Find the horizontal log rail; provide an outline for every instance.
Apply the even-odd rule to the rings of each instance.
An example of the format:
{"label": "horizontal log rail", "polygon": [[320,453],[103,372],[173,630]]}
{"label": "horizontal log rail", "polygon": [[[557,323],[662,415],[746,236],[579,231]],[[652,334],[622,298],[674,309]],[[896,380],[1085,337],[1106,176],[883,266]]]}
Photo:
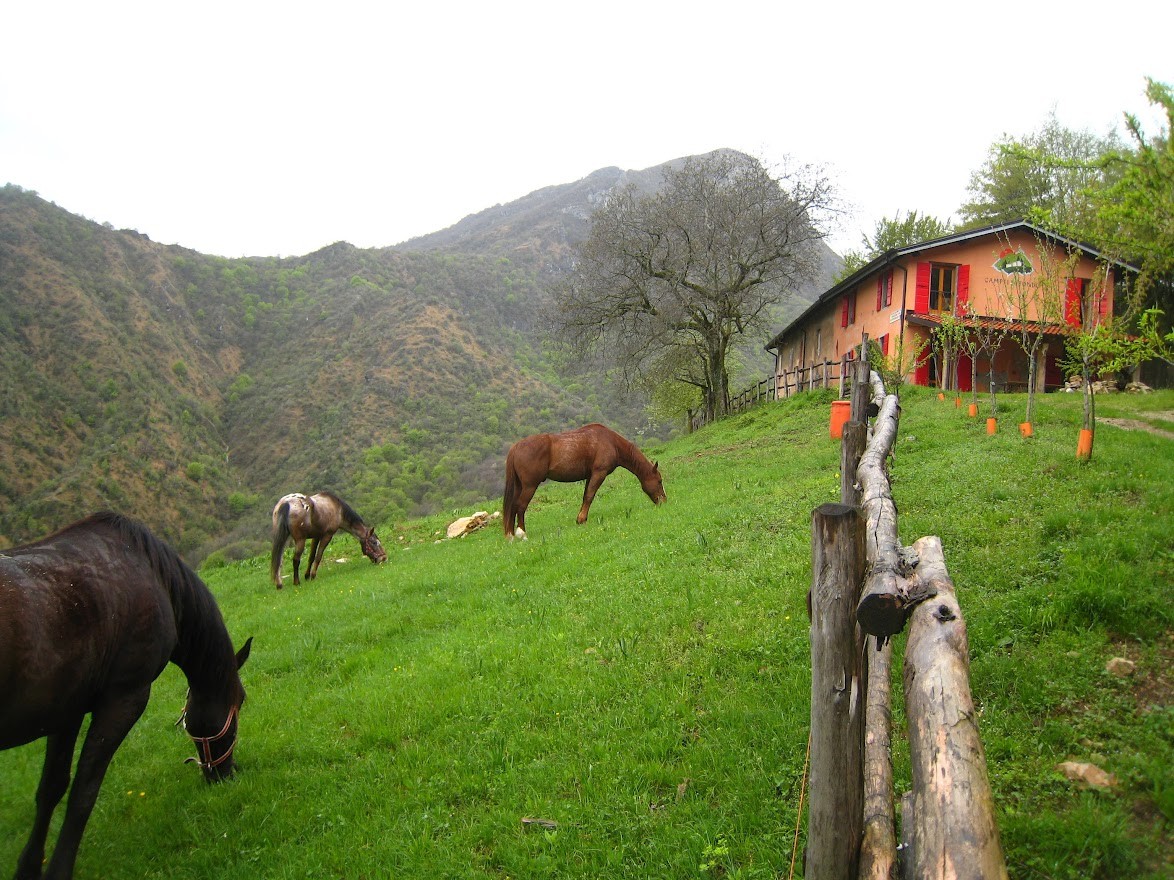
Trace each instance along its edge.
{"label": "horizontal log rail", "polygon": [[[879,377],[860,362],[846,366],[853,394],[850,421],[843,427],[841,505],[826,505],[813,515],[813,566],[817,573],[807,600],[812,619],[811,767],[806,876],[818,880],[885,880],[898,875],[911,878],[1007,878],[991,792],[970,692],[965,627],[938,537],[929,536],[903,548],[898,538],[897,515],[886,465],[897,436],[900,408],[897,395],[885,395]],[[904,691],[912,773],[912,789],[902,800],[901,856],[898,860],[891,753],[891,638],[904,630],[910,624],[905,648]],[[857,579],[851,575],[858,564],[834,555],[855,553],[856,541],[838,531],[833,541],[825,522],[829,514],[842,523],[856,523],[866,564]],[[854,597],[848,635],[844,618],[824,619],[830,613],[842,615],[846,597]],[[839,809],[842,819],[837,828],[826,819]],[[847,804],[854,815],[842,815]]]}

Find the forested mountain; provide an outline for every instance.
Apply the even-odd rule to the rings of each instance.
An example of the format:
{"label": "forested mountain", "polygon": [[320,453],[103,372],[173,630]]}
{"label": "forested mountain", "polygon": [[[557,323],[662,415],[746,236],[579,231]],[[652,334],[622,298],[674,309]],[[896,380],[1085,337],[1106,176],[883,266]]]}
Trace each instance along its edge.
{"label": "forested mountain", "polygon": [[0,189],[0,547],[45,533],[100,507],[137,515],[195,561],[220,548],[229,556],[257,552],[267,536],[270,507],[285,492],[334,488],[375,524],[478,502],[499,492],[505,448],[521,435],[603,420],[632,435],[651,428],[633,403],[616,399],[600,384],[560,377],[544,354],[534,320],[546,279],[564,270],[586,231],[591,209],[618,182],[659,180],[659,171],[629,172],[606,168],[572,184],[550,187],[466,218],[450,228],[394,247],[363,250],[340,241],[304,257],[225,259],[159,243],[76,216],[14,185]]}

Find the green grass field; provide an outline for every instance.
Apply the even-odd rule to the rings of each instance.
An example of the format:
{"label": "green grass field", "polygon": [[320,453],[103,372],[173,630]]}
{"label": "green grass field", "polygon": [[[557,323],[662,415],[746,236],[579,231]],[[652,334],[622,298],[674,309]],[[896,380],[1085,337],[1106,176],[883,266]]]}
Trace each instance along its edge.
{"label": "green grass field", "polygon": [[[462,539],[443,540],[445,524],[470,509],[425,521],[380,524],[389,563],[372,567],[348,535],[335,540],[317,581],[275,591],[262,558],[204,571],[237,644],[254,635],[235,780],[212,787],[181,760],[194,751],[176,721],[186,684],[174,666],[157,681],[149,708],[115,758],[82,845],[78,878],[410,878],[789,877],[811,698],[805,600],[811,577],[810,512],[839,495],[839,443],[828,438],[829,395],[817,393],[752,410],[646,453],[660,462],[670,503],[654,508],[625,470],[608,478],[584,527],[574,525],[581,485],[544,484],[527,516],[530,541],[506,543],[497,524]],[[891,474],[902,542],[939,534],[969,629],[974,693],[1012,878],[1170,877],[1174,852],[1166,836],[1174,809],[1174,710],[1170,703],[1174,540],[1174,439],[1101,424],[1092,463],[1075,461],[1080,396],[1051,394],[1041,400],[1032,440],[1018,436],[1024,397],[1002,397],[999,434],[922,389],[906,389]],[[31,821],[43,743],[0,753],[0,875],[11,871]],[[1098,416],[1135,419],[1174,433],[1174,392],[1099,398]],[[1067,759],[1094,762],[1119,778],[1113,791],[1081,790],[1054,769]],[[1104,664],[1119,654],[1139,664],[1132,679],[1109,676]],[[901,721],[894,734],[899,789],[909,784]]]}

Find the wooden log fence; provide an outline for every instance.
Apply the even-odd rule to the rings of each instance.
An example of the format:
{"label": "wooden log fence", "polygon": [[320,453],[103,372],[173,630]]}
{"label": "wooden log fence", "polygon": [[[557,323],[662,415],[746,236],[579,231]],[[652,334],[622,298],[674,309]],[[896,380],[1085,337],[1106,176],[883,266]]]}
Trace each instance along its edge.
{"label": "wooden log fence", "polygon": [[[970,691],[966,631],[939,539],[925,536],[906,549],[898,541],[897,514],[885,465],[896,439],[900,410],[897,395],[886,395],[879,377],[860,361],[844,367],[853,391],[850,421],[843,427],[841,505],[823,505],[813,513],[813,580],[807,603],[811,617],[812,661],[811,743],[807,847],[804,876],[812,880],[890,880],[894,878],[1007,878],[990,787]],[[908,625],[903,680],[912,770],[911,791],[903,797],[899,853],[891,752],[891,639]]]}
{"label": "wooden log fence", "polygon": [[[799,393],[837,385],[840,396],[844,396],[845,387],[851,375],[852,364],[857,363],[846,355],[837,361],[826,360],[806,366],[785,370],[780,374],[762,379],[730,398],[729,410],[731,414],[747,410],[761,403],[781,399]],[[697,430],[709,421],[703,412],[689,413],[689,430]]]}

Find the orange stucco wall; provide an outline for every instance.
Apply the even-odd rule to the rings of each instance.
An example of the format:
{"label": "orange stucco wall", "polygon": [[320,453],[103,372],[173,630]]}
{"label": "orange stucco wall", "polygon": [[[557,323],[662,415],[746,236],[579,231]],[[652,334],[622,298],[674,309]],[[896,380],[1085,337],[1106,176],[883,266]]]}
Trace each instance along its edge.
{"label": "orange stucco wall", "polygon": [[[1037,320],[1060,324],[1064,323],[1064,302],[1069,270],[1063,263],[1066,254],[1058,247],[1045,244],[1043,256],[1032,229],[1027,228],[955,242],[918,252],[862,279],[852,290],[816,310],[800,324],[788,329],[780,343],[776,375],[827,360],[836,361],[859,344],[864,333],[873,341],[888,336],[889,352],[894,351],[899,336],[904,333],[908,351],[917,338],[925,338],[928,329],[909,325],[902,316],[915,310],[917,263],[934,262],[969,267],[969,314],[992,317]],[[1083,256],[1074,266],[1073,277],[1089,279],[1093,289],[1105,289],[1107,313],[1112,314],[1112,272],[1106,285],[1097,273],[1103,271],[1094,260]],[[1025,381],[1026,359],[1021,366],[1014,353],[1012,341],[1006,340],[996,360],[996,370],[1010,382]],[[882,272],[892,272],[892,303],[877,310],[877,281]],[[1008,254],[1013,262],[1019,253],[1031,264],[1031,273],[1004,272],[996,264]],[[855,320],[847,327],[842,327],[842,305],[845,295],[855,299]],[[1037,289],[1047,291],[1045,314],[1039,314]],[[822,350],[816,354],[817,330]]]}

